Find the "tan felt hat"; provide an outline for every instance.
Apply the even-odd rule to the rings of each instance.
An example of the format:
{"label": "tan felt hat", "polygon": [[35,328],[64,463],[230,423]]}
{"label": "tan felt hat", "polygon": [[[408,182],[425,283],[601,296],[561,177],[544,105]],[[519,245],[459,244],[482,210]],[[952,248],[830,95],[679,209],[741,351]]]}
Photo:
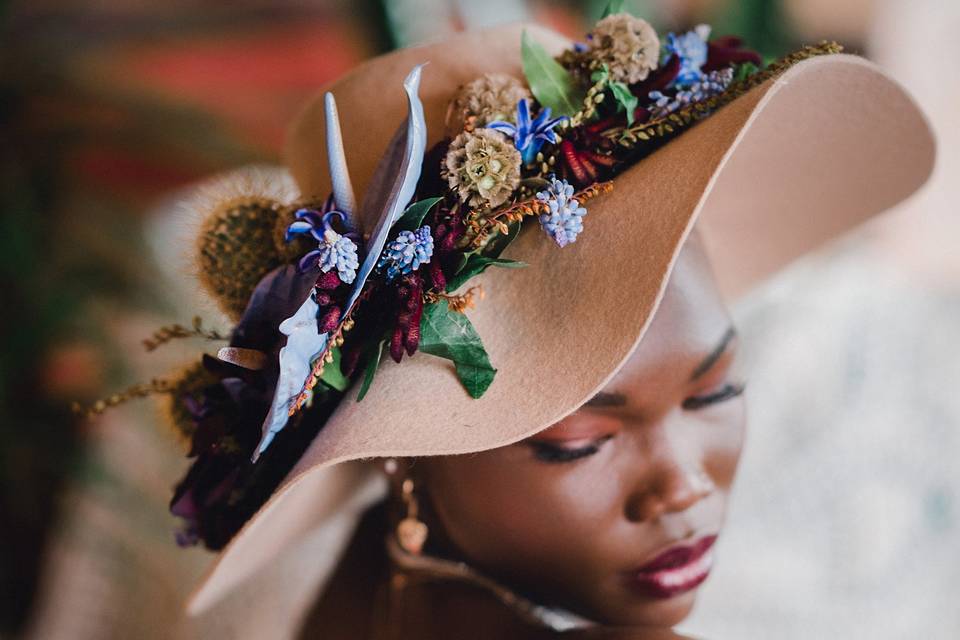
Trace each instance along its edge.
{"label": "tan felt hat", "polygon": [[[827,55],[803,61],[740,97],[616,178],[613,192],[591,201],[578,242],[560,249],[527,228],[504,255],[530,264],[524,269],[488,271],[480,277],[486,297],[468,313],[499,373],[482,399],[472,399],[457,380],[451,362],[421,353],[398,365],[386,361],[362,403],[352,389],[274,495],[230,543],[189,604],[191,612],[203,611],[314,527],[330,507],[324,500],[325,467],[346,461],[383,456],[452,455],[501,447],[532,435],[572,413],[612,378],[640,341],[662,295],[675,258],[695,223],[701,232],[723,291],[732,299],[764,277],[825,240],[900,202],[922,185],[932,170],[935,143],[923,114],[903,89],[870,62],[851,55]],[[331,191],[325,157],[323,91],[332,91],[338,103],[348,166],[358,194],[363,194],[386,146],[407,110],[402,81],[415,65],[426,62],[420,89],[431,146],[443,137],[446,108],[457,87],[489,71],[522,76],[520,52],[522,25],[456,35],[455,39],[396,52],[372,60],[322,90],[292,126],[287,148],[288,166],[303,195],[323,197]],[[570,46],[566,38],[537,26],[527,31],[553,55]]]}

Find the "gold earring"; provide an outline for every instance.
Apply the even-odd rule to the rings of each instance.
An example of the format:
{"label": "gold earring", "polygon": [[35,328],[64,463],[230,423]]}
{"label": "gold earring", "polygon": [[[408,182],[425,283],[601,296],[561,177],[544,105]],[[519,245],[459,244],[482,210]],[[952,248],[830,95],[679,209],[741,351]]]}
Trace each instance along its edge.
{"label": "gold earring", "polygon": [[414,491],[414,484],[411,478],[405,478],[402,483],[402,495],[406,508],[406,517],[400,521],[396,529],[397,540],[401,548],[412,555],[420,555],[428,535],[428,526],[418,518],[418,503]]}

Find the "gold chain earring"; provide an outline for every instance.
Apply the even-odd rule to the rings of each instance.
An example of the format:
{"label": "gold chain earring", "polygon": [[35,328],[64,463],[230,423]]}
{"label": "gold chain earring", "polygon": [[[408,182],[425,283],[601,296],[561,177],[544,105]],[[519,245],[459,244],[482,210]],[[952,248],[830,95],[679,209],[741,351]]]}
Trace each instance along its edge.
{"label": "gold chain earring", "polygon": [[428,535],[428,526],[418,518],[419,506],[414,491],[414,484],[412,479],[406,477],[401,484],[402,498],[406,508],[406,515],[399,523],[396,529],[397,540],[401,548],[412,555],[420,555]]}

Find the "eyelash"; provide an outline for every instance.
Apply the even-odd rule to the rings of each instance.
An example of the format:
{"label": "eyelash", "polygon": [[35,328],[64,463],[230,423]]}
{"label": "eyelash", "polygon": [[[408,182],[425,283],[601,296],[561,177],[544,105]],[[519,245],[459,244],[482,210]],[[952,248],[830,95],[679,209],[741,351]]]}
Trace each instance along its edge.
{"label": "eyelash", "polygon": [[600,446],[612,438],[612,435],[608,435],[593,442],[586,446],[573,449],[557,446],[542,442],[532,442],[529,444],[533,447],[534,455],[538,460],[548,463],[563,463],[570,462],[593,455],[599,451]]}
{"label": "eyelash", "polygon": [[743,394],[745,388],[744,384],[728,383],[716,391],[700,396],[696,396],[685,399],[681,405],[684,410],[693,411],[734,398]]}
{"label": "eyelash", "polygon": [[[553,464],[558,463],[569,463],[596,454],[601,446],[614,436],[607,435],[586,446],[572,449],[557,446],[542,442],[531,442],[530,445],[533,449],[534,455],[540,461]],[[684,410],[698,410],[733,398],[742,395],[745,389],[745,384],[728,383],[716,391],[702,396],[698,396],[685,399],[681,405]]]}

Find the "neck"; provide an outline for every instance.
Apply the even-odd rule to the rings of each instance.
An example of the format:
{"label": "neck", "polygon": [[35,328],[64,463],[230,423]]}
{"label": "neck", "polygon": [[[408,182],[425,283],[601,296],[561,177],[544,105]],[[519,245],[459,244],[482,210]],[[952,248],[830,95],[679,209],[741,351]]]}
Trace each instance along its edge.
{"label": "neck", "polygon": [[595,624],[568,611],[538,604],[463,563],[425,554],[415,555],[407,552],[401,548],[393,535],[388,535],[386,542],[388,555],[394,565],[395,575],[400,575],[405,583],[412,580],[423,583],[455,583],[472,587],[487,594],[510,610],[520,619],[531,625],[545,628],[552,631],[561,632],[592,627]]}

